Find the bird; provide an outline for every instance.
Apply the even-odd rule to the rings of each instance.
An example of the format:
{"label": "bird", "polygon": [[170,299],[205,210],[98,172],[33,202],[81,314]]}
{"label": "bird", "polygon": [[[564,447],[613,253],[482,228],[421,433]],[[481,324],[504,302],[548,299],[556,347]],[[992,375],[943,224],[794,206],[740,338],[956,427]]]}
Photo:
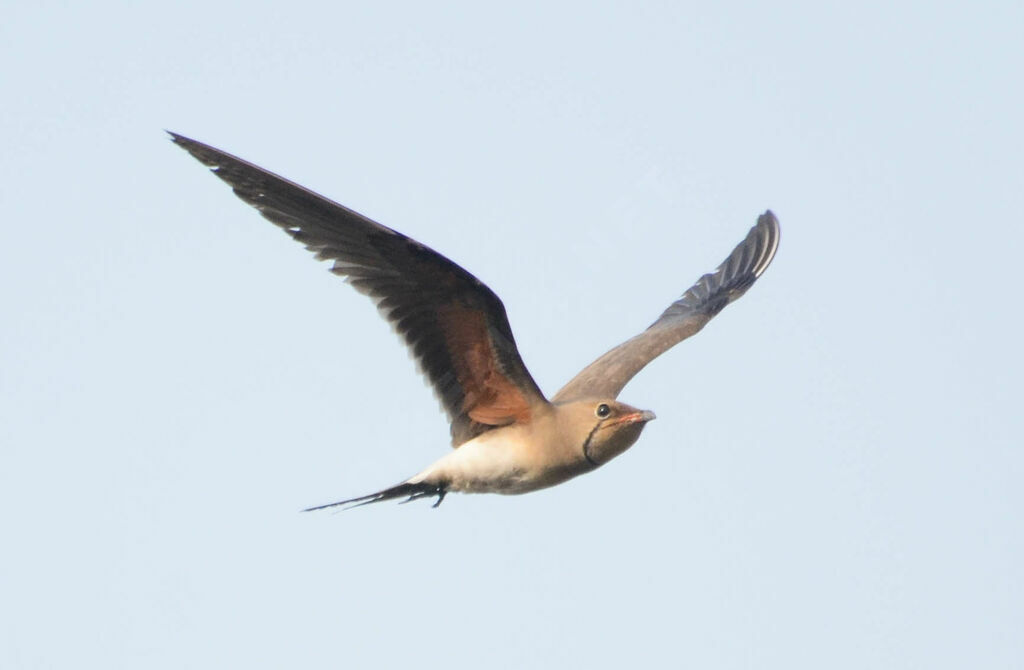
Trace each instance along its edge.
{"label": "bird", "polygon": [[646,329],[594,360],[548,400],[531,376],[518,351],[502,300],[486,285],[454,262],[419,242],[297,184],[210,145],[167,130],[171,140],[225,181],[238,197],[315,254],[315,259],[333,262],[329,270],[375,301],[377,308],[409,348],[422,374],[426,376],[449,419],[452,450],[409,479],[374,493],[310,507],[306,511],[356,507],[396,499],[403,502],[436,497],[436,509],[450,492],[519,495],[551,487],[595,470],[630,448],[656,414],[616,400],[627,383],[653,359],[697,332],[728,305],[743,295],[773,261],[780,239],[779,221],[770,209],[761,214],[746,236],[714,271],[700,277]]}

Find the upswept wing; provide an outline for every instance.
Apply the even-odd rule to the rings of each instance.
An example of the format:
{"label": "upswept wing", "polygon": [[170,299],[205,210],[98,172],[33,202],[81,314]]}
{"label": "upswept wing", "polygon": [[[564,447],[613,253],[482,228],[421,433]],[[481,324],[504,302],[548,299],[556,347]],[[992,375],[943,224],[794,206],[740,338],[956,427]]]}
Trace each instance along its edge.
{"label": "upswept wing", "polygon": [[485,285],[461,267],[426,246],[326,198],[234,156],[172,132],[172,139],[232,187],[236,195],[317,255],[318,260],[333,260],[332,270],[370,298],[409,347],[421,371],[427,376],[450,420],[453,446],[457,446],[492,428],[528,420],[536,407],[548,403],[520,358],[502,301]]}
{"label": "upswept wing", "polygon": [[676,301],[645,331],[609,351],[585,368],[552,398],[552,402],[558,403],[584,398],[615,398],[632,378],[650,362],[676,344],[698,332],[717,314],[729,304],[743,295],[770,264],[778,247],[780,233],[778,221],[771,211],[765,211],[747,236],[715,271],[702,277]]}

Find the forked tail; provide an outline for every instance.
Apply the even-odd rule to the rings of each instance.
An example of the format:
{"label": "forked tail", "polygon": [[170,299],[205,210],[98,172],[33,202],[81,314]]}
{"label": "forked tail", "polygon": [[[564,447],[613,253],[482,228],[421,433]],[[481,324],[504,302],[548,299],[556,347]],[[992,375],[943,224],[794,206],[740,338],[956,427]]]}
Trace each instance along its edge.
{"label": "forked tail", "polygon": [[435,508],[441,504],[447,492],[445,486],[424,482],[411,483],[407,481],[395,486],[368,495],[308,508],[302,511],[310,512],[347,505],[351,505],[347,509],[408,496],[406,500],[401,501],[402,504],[425,497],[438,496],[437,501],[431,506]]}

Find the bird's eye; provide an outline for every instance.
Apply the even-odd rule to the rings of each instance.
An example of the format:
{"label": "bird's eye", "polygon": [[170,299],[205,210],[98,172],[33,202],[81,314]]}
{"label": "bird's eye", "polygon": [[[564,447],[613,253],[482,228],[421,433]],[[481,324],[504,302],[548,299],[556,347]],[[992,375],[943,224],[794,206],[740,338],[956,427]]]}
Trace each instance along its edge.
{"label": "bird's eye", "polygon": [[611,414],[611,409],[609,405],[604,403],[600,403],[597,407],[595,411],[596,416],[600,418],[605,418]]}

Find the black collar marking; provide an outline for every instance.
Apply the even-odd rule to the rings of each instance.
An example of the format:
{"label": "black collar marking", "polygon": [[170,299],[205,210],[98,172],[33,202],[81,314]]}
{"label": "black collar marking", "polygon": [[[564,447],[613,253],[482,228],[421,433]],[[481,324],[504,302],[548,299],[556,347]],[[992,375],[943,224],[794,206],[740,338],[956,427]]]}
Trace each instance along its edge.
{"label": "black collar marking", "polygon": [[593,459],[591,457],[588,452],[588,448],[592,438],[597,430],[601,426],[601,422],[598,422],[590,432],[587,437],[583,445],[583,453],[587,461],[597,468],[600,464]]}

